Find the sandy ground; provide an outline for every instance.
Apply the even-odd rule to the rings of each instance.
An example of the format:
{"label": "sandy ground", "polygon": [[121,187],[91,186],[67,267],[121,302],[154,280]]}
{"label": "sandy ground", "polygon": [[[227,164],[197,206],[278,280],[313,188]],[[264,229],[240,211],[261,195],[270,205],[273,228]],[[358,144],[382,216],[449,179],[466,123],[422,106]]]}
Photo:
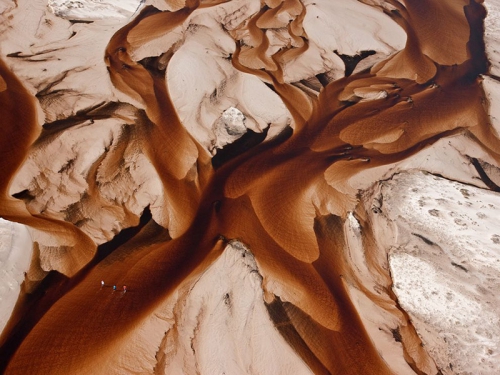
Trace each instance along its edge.
{"label": "sandy ground", "polygon": [[144,2],[143,0],[123,0],[119,2],[113,1],[92,0],[83,2],[79,1],[63,0],[49,0],[48,5],[51,11],[56,15],[64,19],[90,21],[105,19],[115,19],[115,18],[127,20],[131,18]]}
{"label": "sandy ground", "polygon": [[392,229],[390,234],[385,228],[379,235],[393,238],[389,250],[389,264],[393,281],[393,288],[403,309],[408,312],[423,342],[444,374],[494,374],[498,362],[499,332],[498,296],[496,292],[500,282],[500,269],[498,224],[500,195],[487,190],[451,181],[429,174],[415,172],[399,174],[382,184],[372,203],[377,207],[377,214],[387,221],[387,227]]}
{"label": "sandy ground", "polygon": [[[20,322],[4,332],[0,349],[0,371],[9,374],[43,373],[122,374],[213,374],[312,374],[491,374],[498,365],[498,248],[496,226],[500,178],[497,37],[497,4],[487,1],[483,51],[483,5],[461,1],[390,2],[374,1],[253,1],[34,1],[0,2],[0,28],[2,129],[0,170],[0,216],[29,225],[31,238],[23,225],[5,221],[0,249],[2,316],[8,319],[30,258],[31,240],[38,251],[28,273],[29,294],[22,294],[14,317]],[[45,283],[29,275],[47,275]]]}
{"label": "sandy ground", "polygon": [[0,219],[0,303],[2,307],[0,310],[0,333],[2,332],[13,310],[21,289],[20,286],[24,279],[24,273],[28,271],[32,253],[32,240],[28,230],[24,225],[19,224]]}
{"label": "sandy ground", "polygon": [[[150,373],[154,367],[155,373],[174,374],[199,373],[213,374],[217,373],[236,374],[261,373],[286,374],[293,372],[299,374],[311,374],[310,369],[293,351],[280,334],[270,317],[263,298],[262,279],[253,255],[241,243],[233,242],[227,246],[219,258],[197,279],[180,287],[176,293],[140,323],[140,328],[129,334],[116,351],[104,372],[112,374],[129,373]],[[110,288],[105,288],[101,293],[110,293]],[[141,356],[137,355],[137,348],[141,348]],[[120,296],[115,298],[125,298],[129,295]]]}

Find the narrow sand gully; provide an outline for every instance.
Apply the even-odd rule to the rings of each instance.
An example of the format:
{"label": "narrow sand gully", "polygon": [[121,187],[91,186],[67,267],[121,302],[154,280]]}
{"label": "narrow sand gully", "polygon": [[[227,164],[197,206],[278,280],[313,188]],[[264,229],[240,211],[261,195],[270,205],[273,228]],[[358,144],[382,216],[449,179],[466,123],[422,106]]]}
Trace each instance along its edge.
{"label": "narrow sand gully", "polygon": [[[210,373],[195,341],[206,318],[201,307],[194,321],[187,322],[196,367],[189,364],[182,353],[183,327],[178,313],[191,303],[189,294],[220,259],[224,259],[235,240],[249,249],[262,277],[258,290],[274,325],[305,367],[317,374],[437,374],[440,370],[394,293],[385,249],[377,240],[377,229],[360,197],[356,176],[402,164],[451,136],[467,138],[494,167],[500,164],[500,141],[488,118],[480,77],[488,66],[482,39],[485,9],[475,1],[398,1],[368,5],[346,0],[346,9],[363,9],[406,33],[406,45],[399,51],[392,49],[398,38],[387,41],[382,47],[364,55],[379,58],[373,66],[338,79],[338,60],[324,57],[325,63],[309,69],[297,61],[322,44],[309,37],[308,9],[322,5],[293,0],[254,2],[247,6],[234,2],[188,0],[180,6],[167,2],[167,11],[148,4],[110,39],[103,57],[115,95],[110,112],[101,105],[76,114],[66,123],[46,123],[40,139],[34,100],[3,62],[1,66],[2,142],[0,216],[26,224],[40,233],[40,252],[56,266],[37,266],[36,254],[31,268],[59,271],[69,279],[47,282],[48,297],[38,297],[44,308],[30,310],[30,304],[21,298],[12,322],[2,337],[0,371],[7,374],[45,373],[117,374],[134,361],[134,340],[157,315],[171,316],[158,324],[165,332],[159,343],[138,345],[140,373],[167,373],[171,364],[162,357],[182,362],[169,371]],[[291,121],[286,127],[271,124],[257,132],[243,134],[239,140],[247,147],[236,148],[215,162],[202,135],[189,132],[195,127],[183,124],[186,108],[177,109],[179,87],[172,87],[169,66],[187,40],[205,37],[199,30],[208,19],[219,22],[217,32],[228,39],[206,47],[207,59],[220,59],[222,44],[231,66],[219,62],[221,82],[208,84],[217,86],[205,103],[220,103],[232,78],[253,76],[265,84],[257,88],[269,90],[283,103],[282,111]],[[44,178],[23,176],[27,190],[9,193],[14,176],[27,157],[33,165],[23,173],[36,171],[35,149],[43,156],[43,146],[53,139],[46,129],[57,135],[104,118],[123,121],[117,141],[114,134],[85,170],[81,202],[56,212],[48,203],[36,206],[32,193]],[[146,158],[160,189],[140,204],[147,208],[134,234],[98,248],[97,236],[84,225],[90,215],[102,215],[103,164],[109,172],[134,169],[127,160],[129,153]],[[137,215],[118,203],[129,223],[138,222]],[[379,322],[371,324],[361,305],[368,307]],[[395,341],[386,343],[376,327],[382,332],[392,332]],[[73,170],[74,159],[58,171],[62,175]],[[110,285],[127,286],[127,292],[113,290]],[[192,300],[210,299],[206,290]],[[240,373],[260,372],[247,365]],[[352,46],[335,52],[339,59]],[[109,202],[111,215],[117,211]]]}

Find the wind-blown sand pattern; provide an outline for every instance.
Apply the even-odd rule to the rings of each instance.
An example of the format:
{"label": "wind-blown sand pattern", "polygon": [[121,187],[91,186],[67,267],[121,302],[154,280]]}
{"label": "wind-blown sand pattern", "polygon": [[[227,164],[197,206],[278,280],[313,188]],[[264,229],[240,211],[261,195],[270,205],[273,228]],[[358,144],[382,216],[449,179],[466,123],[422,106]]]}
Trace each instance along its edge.
{"label": "wind-blown sand pattern", "polygon": [[[0,216],[28,230],[34,245],[30,266],[18,265],[5,271],[18,284],[26,270],[17,304],[0,336],[0,373],[12,374],[492,374],[500,365],[499,298],[495,295],[500,283],[499,249],[500,155],[496,35],[499,27],[496,4],[457,0],[341,0],[125,1],[2,1],[0,48],[0,152]],[[12,300],[16,289],[0,291]]]}

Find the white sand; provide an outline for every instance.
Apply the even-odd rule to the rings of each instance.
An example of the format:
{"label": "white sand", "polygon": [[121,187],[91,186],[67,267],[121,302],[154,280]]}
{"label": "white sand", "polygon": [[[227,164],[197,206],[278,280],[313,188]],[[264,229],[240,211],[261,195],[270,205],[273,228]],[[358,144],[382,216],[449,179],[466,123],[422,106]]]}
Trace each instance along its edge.
{"label": "white sand", "polygon": [[122,19],[128,19],[137,11],[144,2],[144,0],[82,0],[48,0],[48,5],[51,11],[59,17],[71,20],[81,20],[90,21],[104,19],[111,19],[115,18]]}
{"label": "white sand", "polygon": [[498,37],[500,30],[500,5],[498,1],[488,0],[483,3],[487,10],[487,15],[484,22],[485,30],[484,40],[485,40],[487,56],[491,64],[490,74],[500,78],[500,42]]}
{"label": "white sand", "polygon": [[500,359],[500,315],[499,311],[500,299],[497,292],[500,285],[500,194],[455,182],[420,172],[400,174],[382,184],[380,195],[376,196],[376,202],[384,201],[379,209],[383,212],[376,214],[388,222],[382,235],[386,238],[393,238],[389,251],[389,262],[394,284],[393,288],[401,305],[409,314],[425,346],[444,374],[493,374]]}
{"label": "white sand", "polygon": [[28,230],[24,225],[8,221],[0,218],[0,315],[0,334],[4,328],[16,303],[20,290],[20,286],[24,279],[24,272],[27,272],[31,261],[32,246],[32,242],[30,234]]}

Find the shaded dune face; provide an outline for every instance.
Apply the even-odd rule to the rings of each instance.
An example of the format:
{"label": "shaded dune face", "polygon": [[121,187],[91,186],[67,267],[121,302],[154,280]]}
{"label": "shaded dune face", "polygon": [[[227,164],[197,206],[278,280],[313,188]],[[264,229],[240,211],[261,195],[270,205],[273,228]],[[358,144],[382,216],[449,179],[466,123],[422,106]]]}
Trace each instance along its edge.
{"label": "shaded dune face", "polygon": [[[133,135],[122,136],[106,157],[95,162],[112,170],[132,143],[147,157],[161,181],[162,192],[151,220],[137,229],[137,234],[116,247],[107,257],[95,253],[96,243],[73,223],[46,214],[30,213],[23,202],[8,195],[11,180],[26,157],[48,135],[38,133],[33,100],[4,64],[0,65],[2,141],[0,214],[7,219],[23,223],[53,237],[56,268],[70,278],[60,295],[44,309],[27,310],[20,306],[17,312],[31,323],[14,327],[2,337],[2,371],[7,374],[100,373],[117,353],[120,342],[179,287],[196,279],[220,255],[229,239],[237,239],[248,246],[258,263],[270,315],[278,327],[279,318],[287,324],[280,332],[313,373],[350,374],[392,374],[396,372],[382,357],[376,343],[369,336],[354,305],[346,285],[354,285],[398,324],[404,359],[410,369],[419,374],[438,373],[435,365],[422,345],[405,312],[398,305],[391,289],[391,279],[384,260],[376,246],[367,213],[358,204],[357,190],[348,180],[358,172],[404,160],[441,138],[464,133],[500,163],[500,143],[488,122],[478,77],[487,67],[481,39],[484,8],[473,1],[387,1],[391,8],[369,8],[389,15],[407,34],[406,46],[367,69],[336,80],[327,74],[293,83],[288,78],[294,63],[314,45],[307,35],[305,22],[309,7],[298,0],[265,1],[246,17],[224,25],[222,33],[233,40],[229,60],[235,74],[253,75],[277,93],[290,115],[291,125],[242,153],[235,152],[213,167],[210,154],[183,123],[168,83],[169,64],[183,45],[182,37],[162,49],[159,40],[201,14],[224,14],[226,3],[192,1],[177,11],[160,11],[150,5],[110,40],[104,56],[113,87],[143,106],[132,111]],[[344,223],[349,213],[353,211],[363,231],[363,245],[370,275],[361,277],[352,265],[346,249]],[[96,293],[96,287],[103,278],[132,286],[119,304]],[[89,171],[88,199],[98,206],[98,170]],[[279,30],[285,43],[274,49],[271,35]],[[144,57],[143,45],[155,43],[157,54]],[[378,288],[366,285],[368,277]],[[114,112],[105,116],[123,116]]]}

